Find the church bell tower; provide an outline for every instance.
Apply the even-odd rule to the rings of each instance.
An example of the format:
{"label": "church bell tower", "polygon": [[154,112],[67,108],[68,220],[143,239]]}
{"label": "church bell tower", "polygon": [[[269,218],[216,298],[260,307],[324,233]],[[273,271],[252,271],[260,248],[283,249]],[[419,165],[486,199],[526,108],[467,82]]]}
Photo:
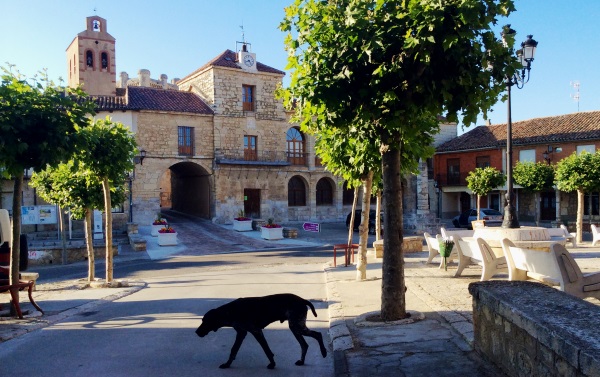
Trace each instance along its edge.
{"label": "church bell tower", "polygon": [[75,87],[81,84],[84,91],[90,95],[97,96],[116,95],[116,71],[115,48],[115,38],[108,34],[106,20],[98,16],[86,17],[86,30],[78,34],[71,43],[66,51],[68,74],[68,83],[69,87]]}

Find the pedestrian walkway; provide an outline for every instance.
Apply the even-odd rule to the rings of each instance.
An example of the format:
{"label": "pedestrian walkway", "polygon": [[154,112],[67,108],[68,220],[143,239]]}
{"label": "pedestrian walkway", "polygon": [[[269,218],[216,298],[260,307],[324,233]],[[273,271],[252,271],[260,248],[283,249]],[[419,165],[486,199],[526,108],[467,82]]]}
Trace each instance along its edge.
{"label": "pedestrian walkway", "polygon": [[[370,253],[368,258],[367,281],[356,281],[356,267],[339,264],[335,268],[330,260],[323,268],[329,312],[331,347],[334,352],[335,376],[358,377],[373,375],[384,376],[502,376],[501,372],[481,359],[473,350],[473,331],[472,300],[468,290],[469,283],[480,280],[481,267],[469,265],[460,278],[453,278],[456,265],[449,265],[448,271],[438,268],[439,258],[434,259],[435,264],[426,264],[427,252],[405,254],[406,308],[412,317],[405,323],[385,323],[368,321],[369,316],[375,315],[381,309],[381,291],[382,261]],[[117,288],[80,289],[82,283],[73,281],[40,285],[33,296],[47,313],[44,317],[31,309],[25,320],[0,319],[0,343],[60,321],[78,312],[89,311],[91,307],[116,300],[144,288],[145,282],[125,282],[125,287]],[[217,254],[222,241],[228,240],[240,245],[239,253],[245,249],[318,246],[339,243],[345,236],[344,225],[331,226],[331,233],[303,237],[273,241],[261,240],[259,232],[238,233],[227,227],[214,225],[210,231],[214,244],[210,243],[200,228],[181,223],[176,225],[181,231],[180,246],[160,247],[148,229],[141,227],[140,232],[147,240],[148,253],[138,253],[139,257],[157,259],[183,255],[198,255],[190,245],[199,242]],[[589,241],[570,249],[584,273],[600,270],[600,247],[592,247]],[[23,294],[23,305],[26,310],[29,302]],[[130,252],[119,257],[134,258]],[[3,295],[0,302],[7,303],[7,295]],[[272,267],[273,273],[278,273],[278,267]],[[507,277],[501,275],[494,278],[501,280]],[[597,300],[589,299],[591,303],[600,304]]]}

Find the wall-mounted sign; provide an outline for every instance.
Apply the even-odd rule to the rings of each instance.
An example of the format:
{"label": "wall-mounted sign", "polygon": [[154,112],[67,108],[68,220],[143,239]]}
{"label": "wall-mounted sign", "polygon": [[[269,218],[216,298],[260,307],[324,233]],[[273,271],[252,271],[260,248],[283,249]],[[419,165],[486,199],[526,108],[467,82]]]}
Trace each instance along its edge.
{"label": "wall-mounted sign", "polygon": [[22,214],[22,224],[25,225],[48,224],[57,224],[57,210],[56,206],[52,205],[39,205],[35,206],[21,206]]}

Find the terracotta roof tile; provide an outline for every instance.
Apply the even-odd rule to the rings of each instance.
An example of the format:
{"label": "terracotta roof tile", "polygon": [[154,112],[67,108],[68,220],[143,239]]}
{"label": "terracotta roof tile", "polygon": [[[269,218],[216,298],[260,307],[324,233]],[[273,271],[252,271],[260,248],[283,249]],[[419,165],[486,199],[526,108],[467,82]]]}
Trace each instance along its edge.
{"label": "terracotta roof tile", "polygon": [[214,111],[198,96],[191,92],[184,92],[173,90],[168,90],[143,87],[138,87],[130,86],[128,89],[128,109],[133,110],[145,110],[166,111],[191,113],[212,115]]}
{"label": "terracotta roof tile", "polygon": [[127,104],[123,96],[93,96],[89,98],[96,104],[95,111],[106,111],[127,110]]}
{"label": "terracotta roof tile", "polygon": [[[207,63],[183,78],[179,80],[180,82],[210,67],[223,67],[237,69],[242,69],[241,67],[237,62],[237,54],[233,51],[228,49]],[[278,74],[285,75],[285,72],[271,67],[257,61],[256,65],[259,72],[273,73]]]}
{"label": "terracotta roof tile", "polygon": [[[537,118],[512,123],[512,135],[513,145],[523,145],[592,140],[600,140],[600,111],[589,111],[550,117]],[[436,153],[483,149],[502,148],[506,146],[507,128],[506,123],[487,126],[479,126],[460,136],[440,145],[436,149]]]}

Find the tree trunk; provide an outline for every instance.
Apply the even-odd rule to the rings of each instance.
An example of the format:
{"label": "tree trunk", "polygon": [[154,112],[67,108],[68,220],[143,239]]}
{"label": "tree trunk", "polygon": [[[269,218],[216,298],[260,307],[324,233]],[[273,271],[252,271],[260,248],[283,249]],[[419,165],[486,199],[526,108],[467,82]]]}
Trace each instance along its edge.
{"label": "tree trunk", "polygon": [[537,191],[534,193],[535,207],[535,218],[536,226],[538,226],[539,228],[540,218],[540,193],[541,192]]}
{"label": "tree trunk", "polygon": [[[480,215],[480,196],[481,195],[477,194],[477,203],[476,207],[477,211],[476,210],[477,216],[476,222],[477,221],[479,221],[481,216]],[[467,224],[467,228],[469,225],[470,224]],[[468,223],[468,219],[467,217],[467,221]]]}
{"label": "tree trunk", "polygon": [[111,283],[113,279],[113,263],[112,240],[112,208],[110,192],[110,185],[108,179],[104,178],[102,183],[103,187],[105,204],[105,220],[106,224],[105,228],[106,236],[106,252],[105,250],[106,258],[106,282]]}
{"label": "tree trunk", "polygon": [[92,216],[93,210],[89,208],[85,210],[85,235],[88,257],[88,281],[91,282],[95,280],[95,261],[93,240],[92,225]]}
{"label": "tree trunk", "polygon": [[66,239],[64,221],[63,209],[59,207],[58,215],[59,217],[59,228],[61,241],[62,249],[62,264],[65,265],[68,263],[67,251],[66,244]]}
{"label": "tree trunk", "polygon": [[353,203],[350,215],[349,230],[347,246],[350,247],[353,242],[352,243],[353,237],[353,230],[355,218],[355,212],[357,204],[359,188],[357,186],[354,190],[354,194]]}
{"label": "tree trunk", "polygon": [[356,280],[366,280],[367,258],[367,247],[369,224],[370,206],[371,190],[373,178],[373,173],[372,171],[368,173],[366,180],[363,181],[363,190],[362,209],[361,224],[359,228],[360,235],[357,268],[356,266],[357,271]]}
{"label": "tree trunk", "polygon": [[381,190],[378,190],[377,194],[376,209],[376,216],[377,216],[375,220],[376,227],[376,231],[375,240],[377,241],[381,239],[381,200],[382,196],[381,194]]}
{"label": "tree trunk", "polygon": [[[14,177],[13,208],[12,235],[12,240],[10,260],[10,277],[9,284],[17,284],[19,280],[20,250],[20,244],[21,222],[22,214],[21,209],[23,186],[23,170],[19,175]],[[16,295],[16,296],[18,300],[18,295]]]}
{"label": "tree trunk", "polygon": [[382,154],[382,167],[385,209],[384,226],[384,250],[382,268],[382,291],[381,316],[384,321],[391,321],[407,318],[405,296],[404,266],[402,244],[403,238],[402,195],[400,161],[401,151],[396,149],[389,149]]}
{"label": "tree trunk", "polygon": [[578,205],[577,209],[576,230],[576,242],[581,244],[582,240],[582,227],[583,223],[584,203],[584,192],[578,188],[577,193],[577,201]]}

